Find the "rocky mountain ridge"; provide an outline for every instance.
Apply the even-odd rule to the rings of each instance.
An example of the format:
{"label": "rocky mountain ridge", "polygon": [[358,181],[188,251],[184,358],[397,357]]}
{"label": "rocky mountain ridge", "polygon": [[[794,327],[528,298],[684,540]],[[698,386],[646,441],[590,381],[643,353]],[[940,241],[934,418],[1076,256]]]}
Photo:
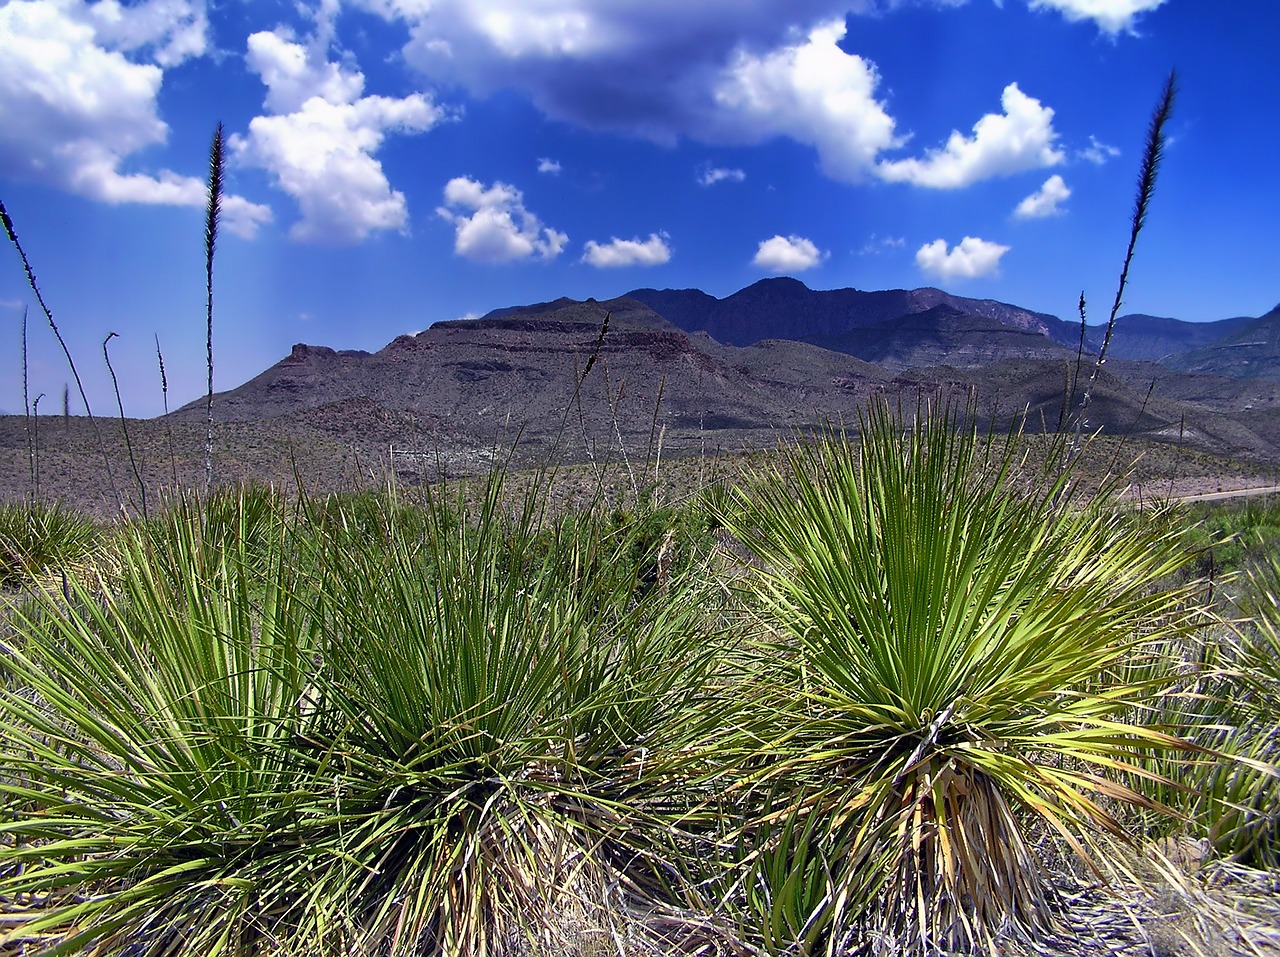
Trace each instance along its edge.
{"label": "rocky mountain ridge", "polygon": [[[1032,427],[1052,430],[1068,420],[1094,359],[1078,352],[1079,325],[1068,345],[1065,321],[1007,304],[952,296],[939,290],[814,292],[795,280],[766,280],[721,301],[695,290],[645,290],[604,302],[568,300],[498,310],[480,319],[437,323],[420,334],[400,336],[374,354],[298,344],[290,355],[246,384],[215,397],[215,416],[222,421],[249,421],[287,416],[322,419],[357,432],[362,415],[390,445],[466,449],[516,442],[529,452],[556,451],[569,459],[682,452],[772,445],[781,434],[831,421],[852,421],[873,395],[909,404],[933,397],[974,403],[994,426],[1026,412]],[[1175,441],[1230,455],[1280,459],[1280,387],[1256,370],[1244,378],[1176,368],[1144,358],[1185,340],[1202,350],[1243,348],[1213,337],[1261,336],[1259,329],[1280,325],[1270,314],[1255,320],[1228,320],[1209,331],[1183,329],[1194,324],[1149,317],[1121,318],[1089,412],[1089,427]],[[743,346],[721,342],[716,331],[743,342],[761,331],[770,333]],[[202,402],[175,413],[179,418],[203,415]],[[1092,349],[1099,330],[1090,328],[1085,342]],[[1122,346],[1142,361],[1122,359]]]}
{"label": "rocky mountain ridge", "polygon": [[[1006,358],[1060,358],[1066,351],[1073,356],[1081,349],[1081,323],[994,300],[960,297],[933,287],[871,291],[854,289],[814,290],[792,277],[764,279],[726,297],[717,298],[697,289],[634,289],[618,298],[637,301],[685,332],[704,332],[725,345],[748,346],[770,339],[801,341],[899,369],[940,364],[970,366]],[[1280,339],[1280,306],[1263,316],[1197,322],[1139,314],[1120,315],[1109,349],[1110,358],[1161,363],[1177,371],[1203,372],[1240,378],[1280,376],[1280,356],[1266,349],[1241,352],[1242,348]],[[571,305],[574,300],[563,299],[495,310],[482,318],[493,319],[513,313],[537,314]],[[1097,354],[1105,333],[1105,324],[1095,323],[1085,328],[1084,354]]]}

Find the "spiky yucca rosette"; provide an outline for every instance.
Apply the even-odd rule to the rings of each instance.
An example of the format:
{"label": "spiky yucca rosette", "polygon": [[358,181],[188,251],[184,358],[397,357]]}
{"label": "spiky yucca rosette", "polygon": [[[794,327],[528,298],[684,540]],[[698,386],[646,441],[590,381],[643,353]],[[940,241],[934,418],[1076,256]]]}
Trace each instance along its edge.
{"label": "spiky yucca rosette", "polygon": [[777,699],[772,769],[761,773],[773,796],[760,834],[789,850],[782,860],[766,849],[755,877],[762,920],[777,924],[775,911],[787,914],[790,935],[835,950],[886,947],[893,952],[965,951],[992,943],[1003,931],[1043,927],[1052,912],[1052,876],[1034,845],[1043,833],[1059,838],[1086,858],[1095,833],[1124,833],[1111,808],[1127,802],[1151,808],[1155,803],[1122,782],[1126,772],[1141,773],[1135,749],[1176,749],[1179,741],[1135,720],[1133,705],[1153,693],[1150,681],[1132,686],[1116,679],[1113,666],[1158,636],[1182,634],[1190,625],[1186,591],[1163,584],[1184,559],[1176,533],[1156,516],[1133,517],[1075,491],[1069,472],[1047,472],[1033,485],[1014,480],[1018,441],[981,443],[971,415],[922,407],[910,419],[877,405],[861,421],[858,437],[832,432],[784,451],[780,466],[739,491],[725,521],[765,564],[749,586],[771,634],[760,659],[767,686],[785,689]]}
{"label": "spiky yucca rosette", "polygon": [[0,704],[6,731],[0,763],[3,808],[0,897],[36,904],[8,936],[15,944],[105,955],[453,955],[563,952],[571,941],[629,939],[652,946],[702,922],[690,908],[696,896],[672,864],[684,823],[698,803],[708,763],[699,743],[718,719],[711,681],[723,644],[706,619],[702,574],[646,583],[625,531],[603,540],[581,523],[540,523],[533,507],[508,511],[495,475],[477,512],[435,497],[416,510],[388,502],[375,535],[343,534],[353,524],[378,520],[337,507],[289,509],[262,489],[183,505],[152,524],[125,528],[120,570],[18,613]]}

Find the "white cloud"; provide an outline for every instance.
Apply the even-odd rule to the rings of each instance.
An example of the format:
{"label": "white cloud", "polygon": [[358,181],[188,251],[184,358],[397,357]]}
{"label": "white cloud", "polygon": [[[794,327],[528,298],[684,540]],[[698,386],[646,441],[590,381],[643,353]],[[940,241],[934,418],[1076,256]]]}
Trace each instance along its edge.
{"label": "white cloud", "polygon": [[1070,197],[1071,192],[1060,175],[1055,174],[1045,181],[1039,190],[1023,199],[1015,209],[1014,216],[1019,219],[1029,219],[1050,217],[1062,213],[1061,203]]}
{"label": "white cloud", "polygon": [[[99,202],[202,207],[206,201],[204,180],[170,171],[121,173],[120,167],[139,151],[165,143],[169,130],[158,114],[158,98],[166,66],[204,51],[204,7],[180,0],[153,0],[124,8],[110,1],[90,6],[79,0],[16,0],[0,7],[0,167],[5,174],[51,185]],[[230,193],[223,196],[226,230],[248,237],[272,217],[270,209]],[[150,56],[155,62],[138,62],[125,55]]]}
{"label": "white cloud", "polygon": [[997,271],[1000,260],[1010,247],[966,235],[957,246],[949,250],[944,239],[938,239],[921,247],[916,254],[917,265],[924,272],[944,280],[968,279],[989,275]]}
{"label": "white cloud", "polygon": [[1032,9],[1050,8],[1058,10],[1070,21],[1093,20],[1100,30],[1114,35],[1122,31],[1133,32],[1135,20],[1143,13],[1151,11],[1163,5],[1166,0],[1027,0]]}
{"label": "white cloud", "polygon": [[718,84],[714,95],[721,112],[712,121],[721,125],[721,135],[727,140],[759,141],[783,135],[816,148],[823,171],[833,178],[854,182],[863,179],[881,151],[900,144],[894,133],[895,123],[874,96],[879,77],[873,64],[856,55],[846,53],[837,45],[847,32],[843,17],[817,25],[808,35],[761,56],[740,49]]}
{"label": "white cloud", "polygon": [[698,183],[707,188],[720,182],[743,182],[747,176],[742,169],[716,167],[703,169],[698,176]]}
{"label": "white cloud", "polygon": [[1111,159],[1118,157],[1121,152],[1118,148],[1103,143],[1091,134],[1089,138],[1090,145],[1079,152],[1080,158],[1096,165],[1103,165]]}
{"label": "white cloud", "polygon": [[986,114],[973,127],[972,138],[953,130],[944,148],[927,151],[926,157],[880,162],[877,173],[886,180],[934,188],[960,188],[981,180],[1056,165],[1064,161],[1064,153],[1055,146],[1057,135],[1052,126],[1053,110],[1023,93],[1014,82],[1002,92],[1002,114]]}
{"label": "white cloud", "polygon": [[561,164],[556,160],[549,158],[543,157],[538,159],[537,167],[537,171],[542,174],[557,175],[561,172],[562,168]]}
{"label": "white cloud", "polygon": [[523,206],[523,193],[512,186],[498,181],[486,189],[482,183],[468,177],[457,177],[447,183],[444,190],[445,205],[437,208],[437,215],[455,225],[455,252],[462,257],[479,262],[501,263],[538,257],[550,261],[560,254],[568,239],[566,234],[543,226],[540,220]]}
{"label": "white cloud", "polygon": [[760,243],[752,264],[775,273],[783,273],[803,271],[815,267],[827,258],[827,253],[819,250],[811,240],[795,235],[785,237],[777,235]]}
{"label": "white cloud", "polygon": [[260,31],[247,37],[246,63],[261,79],[267,90],[263,104],[274,113],[283,114],[299,111],[313,97],[337,104],[352,103],[362,95],[365,80],[361,73],[346,70],[339,64],[325,61],[316,62],[318,56],[305,46],[275,32]]}
{"label": "white cloud", "polygon": [[151,51],[154,62],[163,67],[175,66],[189,58],[203,55],[206,51],[208,23],[204,0],[144,0],[125,6],[116,0],[101,0],[89,6],[77,3],[63,5],[72,10],[80,10],[85,20],[93,25],[100,43],[125,52]]}
{"label": "white cloud", "polygon": [[265,105],[280,112],[253,118],[246,135],[233,135],[228,142],[239,161],[268,170],[277,186],[296,200],[302,217],[291,227],[290,235],[299,240],[333,244],[357,243],[376,230],[404,230],[409,219],[404,194],[392,188],[376,155],[388,133],[416,134],[428,130],[447,116],[423,92],[400,98],[363,95],[364,75],[336,64],[315,62],[316,54],[299,44],[272,33],[257,33],[249,36],[247,61],[267,86]]}
{"label": "white cloud", "polygon": [[894,144],[893,121],[874,96],[879,77],[871,61],[841,50],[846,15],[879,10],[877,0],[576,0],[352,0],[383,17],[405,21],[411,37],[403,52],[405,60],[433,82],[460,86],[481,97],[506,88],[526,95],[544,115],[590,128],[616,130],[670,144],[684,137],[703,143],[749,145],[787,136],[817,149],[825,171],[845,180],[864,178],[878,151]]}
{"label": "white cloud", "polygon": [[625,240],[614,237],[608,244],[601,244],[593,240],[586,243],[582,261],[598,268],[608,268],[638,265],[643,266],[662,265],[671,259],[671,250],[665,240],[668,237],[664,234],[651,234],[648,240],[642,241],[638,239]]}

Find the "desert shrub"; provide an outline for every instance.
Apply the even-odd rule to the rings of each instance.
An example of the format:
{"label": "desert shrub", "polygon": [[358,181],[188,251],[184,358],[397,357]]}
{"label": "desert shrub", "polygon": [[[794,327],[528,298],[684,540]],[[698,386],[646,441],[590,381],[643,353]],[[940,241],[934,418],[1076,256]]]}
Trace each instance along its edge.
{"label": "desert shrub", "polygon": [[1202,578],[1212,575],[1217,582],[1258,566],[1260,558],[1280,549],[1280,496],[1264,496],[1233,501],[1202,503],[1185,506],[1180,511],[1188,548],[1195,554],[1194,572]]}
{"label": "desert shrub", "polygon": [[699,576],[674,576],[661,594],[637,588],[635,565],[622,559],[633,545],[627,536],[600,536],[589,522],[560,521],[547,536],[532,498],[512,513],[494,479],[478,510],[457,521],[458,506],[438,496],[427,503],[424,538],[408,538],[392,527],[386,547],[359,544],[328,566],[322,591],[333,637],[325,682],[345,723],[340,735],[346,782],[341,895],[367,946],[402,953],[494,953],[523,940],[562,953],[577,934],[605,932],[616,915],[609,888],[652,906],[686,904],[678,879],[676,824],[695,809],[707,760],[695,744],[706,733],[713,697],[710,683],[721,644],[705,616]]}
{"label": "desert shrub", "polygon": [[91,557],[101,541],[101,530],[92,520],[81,514],[58,504],[6,502],[0,504],[0,587],[10,588],[28,584],[50,572],[79,565]]}
{"label": "desert shrub", "polygon": [[[696,499],[677,505],[661,505],[650,494],[641,496],[633,506],[584,510],[544,520],[526,560],[542,561],[549,554],[573,555],[578,563],[584,558],[591,564],[572,572],[591,576],[613,575],[627,581],[640,593],[663,587],[705,563],[712,544],[709,513],[701,500]],[[584,556],[573,550],[565,551],[556,544],[567,536],[583,541],[598,540],[600,546]]]}
{"label": "desert shrub", "polygon": [[1166,756],[1149,755],[1145,766],[1159,776],[1142,780],[1136,785],[1155,799],[1178,809],[1183,818],[1176,829],[1209,841],[1215,852],[1252,866],[1276,867],[1280,858],[1280,560],[1272,554],[1258,559],[1232,589],[1237,592],[1235,622],[1220,624],[1201,641],[1180,643],[1166,650],[1178,670],[1179,683],[1150,708],[1147,721],[1187,739],[1199,749],[1193,760],[1172,765]]}
{"label": "desert shrub", "polygon": [[[193,563],[201,569],[219,561],[223,551],[233,554],[250,568],[265,572],[272,562],[279,560],[277,554],[295,526],[292,506],[282,491],[270,485],[246,482],[216,488],[206,494],[191,490],[178,491],[162,502],[156,518],[133,523],[146,536],[149,559],[155,567],[166,566],[172,578],[180,578]],[[190,552],[193,547],[200,549],[198,554]]]}
{"label": "desert shrub", "polygon": [[[390,955],[567,952],[598,935],[649,935],[656,946],[700,901],[679,862],[717,767],[705,744],[728,707],[714,679],[725,637],[703,601],[707,579],[693,568],[647,594],[635,583],[628,536],[597,536],[590,525],[567,523],[550,544],[538,538],[533,508],[507,509],[498,474],[474,514],[439,493],[423,502],[421,529],[383,522],[380,535],[354,535],[339,522],[316,522],[263,492],[230,495],[201,510],[191,498],[152,522],[126,528],[119,571],[15,615],[16,640],[0,695],[0,719],[7,729],[0,755],[0,898],[44,903],[10,938],[29,947],[135,955]],[[662,910],[665,923],[625,928],[626,901]]]}
{"label": "desert shrub", "polygon": [[424,540],[428,518],[421,503],[395,487],[378,491],[333,493],[318,499],[304,499],[303,508],[309,524],[324,531],[325,539],[335,545],[372,539],[386,544],[394,537],[404,540]]}
{"label": "desert shrub", "polygon": [[315,842],[333,823],[332,786],[323,758],[298,743],[317,739],[323,711],[310,677],[321,636],[279,532],[268,539],[224,534],[209,542],[204,517],[178,508],[157,524],[131,526],[123,531],[118,571],[91,584],[72,582],[68,597],[15,613],[19,639],[7,658],[8,679],[0,697],[0,717],[6,729],[0,761],[0,791],[7,809],[0,859],[0,894],[10,901],[29,894],[45,903],[11,936],[105,954],[239,954],[276,942],[287,953],[304,918],[312,871],[323,857]]}
{"label": "desert shrub", "polygon": [[747,583],[767,633],[758,667],[760,687],[774,693],[776,727],[758,790],[770,797],[753,828],[763,849],[748,857],[749,914],[776,951],[796,944],[835,951],[876,942],[894,952],[972,951],[990,945],[1003,930],[1045,926],[1054,890],[1039,837],[1056,836],[1087,858],[1098,832],[1123,833],[1114,808],[1151,802],[1120,779],[1138,744],[1164,750],[1178,742],[1133,719],[1132,705],[1153,689],[1118,681],[1114,666],[1146,641],[1186,632],[1185,591],[1164,584],[1186,557],[1175,531],[1157,514],[1138,522],[1118,512],[1104,496],[1084,498],[1069,469],[1048,466],[1033,482],[1017,475],[1019,439],[981,443],[971,414],[920,408],[911,420],[878,404],[863,417],[856,442],[836,431],[786,448],[778,465],[739,488],[724,521],[756,555],[761,568]]}

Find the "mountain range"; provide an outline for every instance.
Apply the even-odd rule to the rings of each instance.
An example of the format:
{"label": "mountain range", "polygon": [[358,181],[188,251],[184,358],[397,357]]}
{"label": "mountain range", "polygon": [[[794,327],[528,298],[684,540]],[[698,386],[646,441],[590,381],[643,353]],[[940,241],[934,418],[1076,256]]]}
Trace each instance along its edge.
{"label": "mountain range", "polygon": [[[1092,374],[1105,328],[1081,325],[1005,303],[959,297],[935,288],[875,291],[811,289],[793,278],[763,280],[720,300],[699,290],[639,289],[607,302],[563,300],[498,309],[479,319],[439,322],[417,335],[402,335],[374,354],[303,344],[250,382],[215,397],[215,416],[223,422],[292,417],[370,448],[430,448],[440,462],[514,440],[524,452],[554,451],[570,459],[664,454],[773,445],[780,434],[833,421],[852,421],[869,397],[880,395],[909,404],[933,396],[973,402],[986,420],[999,425],[1025,412],[1031,427],[1053,430],[1066,420]],[[1280,310],[1279,306],[1263,316],[1198,323],[1135,314],[1119,318],[1088,411],[1088,427],[1187,444],[1213,453],[1280,462]],[[201,401],[173,414],[178,420],[204,415]]]}

